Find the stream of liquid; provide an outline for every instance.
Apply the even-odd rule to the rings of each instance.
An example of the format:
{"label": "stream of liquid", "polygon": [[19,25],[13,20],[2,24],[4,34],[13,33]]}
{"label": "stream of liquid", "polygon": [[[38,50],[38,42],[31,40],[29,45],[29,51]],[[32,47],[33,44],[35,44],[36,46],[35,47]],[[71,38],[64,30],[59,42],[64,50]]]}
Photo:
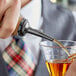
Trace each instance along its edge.
{"label": "stream of liquid", "polygon": [[69,57],[70,55],[70,54],[68,50],[64,47],[62,43],[55,39],[54,38],[53,42],[60,46],[67,54]]}

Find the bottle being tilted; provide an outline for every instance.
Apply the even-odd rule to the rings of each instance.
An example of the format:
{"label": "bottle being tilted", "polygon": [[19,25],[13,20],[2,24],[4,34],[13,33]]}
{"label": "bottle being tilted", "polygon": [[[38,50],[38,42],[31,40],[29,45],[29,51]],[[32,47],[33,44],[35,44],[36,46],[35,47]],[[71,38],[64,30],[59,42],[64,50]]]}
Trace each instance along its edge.
{"label": "bottle being tilted", "polygon": [[38,30],[34,29],[29,26],[29,24],[28,20],[24,18],[21,16],[20,16],[17,26],[13,34],[14,35],[23,36],[27,33],[29,33],[35,35],[39,37],[41,37],[48,40],[53,42],[60,46],[61,48],[62,46],[62,49],[66,52],[69,57],[70,55],[70,54],[66,48],[57,40],[49,36]]}
{"label": "bottle being tilted", "polygon": [[40,37],[44,38],[48,40],[53,41],[54,39],[52,37],[48,36],[42,32],[38,30],[34,29],[29,26],[29,24],[28,20],[24,18],[21,16],[20,16],[17,26],[13,34],[14,35],[23,36],[27,33],[29,33],[37,36]]}

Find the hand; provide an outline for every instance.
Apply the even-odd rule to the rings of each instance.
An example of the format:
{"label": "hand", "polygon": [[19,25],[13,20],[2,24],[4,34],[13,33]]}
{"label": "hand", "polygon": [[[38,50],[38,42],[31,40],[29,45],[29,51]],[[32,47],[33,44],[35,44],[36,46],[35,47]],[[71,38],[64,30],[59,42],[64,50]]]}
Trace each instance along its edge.
{"label": "hand", "polygon": [[26,5],[33,0],[21,0],[21,7],[25,6]]}
{"label": "hand", "polygon": [[69,71],[67,71],[65,76],[76,76],[76,61],[74,61],[70,66],[68,70]]}
{"label": "hand", "polygon": [[10,36],[14,31],[15,29],[19,18],[21,5],[21,1],[19,0],[0,0],[0,38],[6,38]]}

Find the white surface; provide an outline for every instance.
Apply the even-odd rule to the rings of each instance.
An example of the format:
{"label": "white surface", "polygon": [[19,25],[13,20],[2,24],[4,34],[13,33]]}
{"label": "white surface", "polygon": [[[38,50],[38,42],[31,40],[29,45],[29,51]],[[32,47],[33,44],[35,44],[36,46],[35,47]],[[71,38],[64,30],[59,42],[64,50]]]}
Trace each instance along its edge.
{"label": "white surface", "polygon": [[21,10],[21,15],[23,15],[27,20],[28,18],[29,23],[30,21],[30,26],[34,28],[38,28],[37,29],[41,26],[39,26],[40,21],[39,23],[41,15],[41,0],[34,0],[31,2],[25,7]]}

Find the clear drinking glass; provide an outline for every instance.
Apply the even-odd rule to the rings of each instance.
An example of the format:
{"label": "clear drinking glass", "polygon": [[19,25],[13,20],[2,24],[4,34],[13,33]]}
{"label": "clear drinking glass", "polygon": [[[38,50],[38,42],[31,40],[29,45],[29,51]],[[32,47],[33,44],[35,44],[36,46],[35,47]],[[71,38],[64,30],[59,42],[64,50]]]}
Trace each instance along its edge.
{"label": "clear drinking glass", "polygon": [[[43,52],[45,63],[48,70],[50,76],[64,76],[66,72],[68,69],[68,68],[73,61],[73,58],[69,58],[72,56],[69,57],[65,51],[63,50],[63,46],[62,48],[57,45],[56,43],[48,41],[44,41],[40,43],[41,49]],[[75,41],[65,40],[59,40],[64,46],[68,51],[70,54],[71,55],[72,55],[76,56],[76,42]]]}

